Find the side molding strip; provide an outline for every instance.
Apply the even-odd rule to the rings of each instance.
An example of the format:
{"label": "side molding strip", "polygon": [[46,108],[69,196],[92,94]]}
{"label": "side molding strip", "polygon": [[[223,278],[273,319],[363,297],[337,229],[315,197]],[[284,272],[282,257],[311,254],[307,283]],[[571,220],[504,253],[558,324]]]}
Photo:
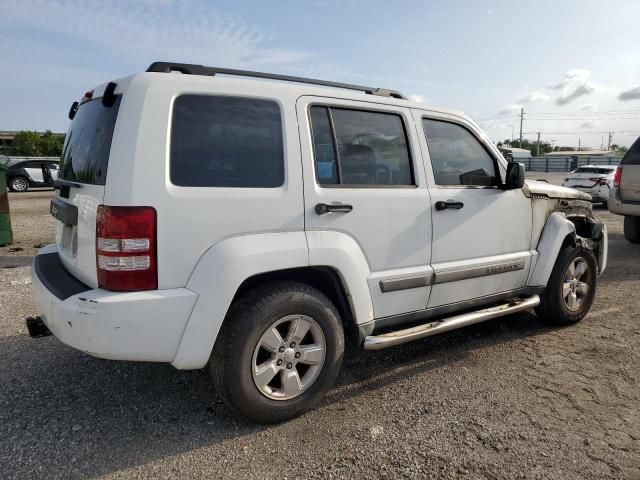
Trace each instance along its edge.
{"label": "side molding strip", "polygon": [[526,259],[519,259],[460,269],[432,273],[425,275],[381,280],[379,284],[381,292],[386,293],[402,290],[422,287],[458,281],[485,276],[500,274],[525,269],[527,263]]}
{"label": "side molding strip", "polygon": [[430,274],[418,276],[381,280],[379,283],[381,292],[386,293],[401,290],[410,289],[428,286],[432,285],[433,274]]}
{"label": "side molding strip", "polygon": [[505,273],[524,269],[526,265],[526,259],[522,259],[520,260],[502,262],[463,269],[439,272],[436,271],[435,276],[435,284],[439,284],[458,281],[462,280]]}

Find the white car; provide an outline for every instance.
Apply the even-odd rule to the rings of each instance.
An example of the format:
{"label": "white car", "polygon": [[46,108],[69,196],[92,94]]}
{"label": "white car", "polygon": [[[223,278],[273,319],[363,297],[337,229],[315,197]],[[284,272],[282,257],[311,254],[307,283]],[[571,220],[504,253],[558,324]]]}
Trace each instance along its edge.
{"label": "white car", "polygon": [[607,227],[593,219],[589,194],[540,182],[525,182],[522,164],[508,163],[477,125],[461,113],[409,101],[395,91],[307,79],[183,64],[153,63],[146,72],[97,86],[74,105],[51,213],[56,219],[56,243],[39,251],[33,266],[33,289],[43,324],[62,342],[100,358],[169,363],[179,369],[209,368],[216,389],[229,406],[258,422],[274,422],[291,418],[312,407],[334,383],[347,345],[377,350],[534,307],[544,320],[561,325],[577,323],[587,314],[594,299],[598,275],[604,271],[607,259]]}
{"label": "white car", "polygon": [[613,185],[614,176],[616,169],[616,165],[589,165],[580,167],[573,171],[564,179],[563,186],[576,189],[582,191],[591,195],[593,203],[600,203],[604,206],[607,207],[611,189]]}

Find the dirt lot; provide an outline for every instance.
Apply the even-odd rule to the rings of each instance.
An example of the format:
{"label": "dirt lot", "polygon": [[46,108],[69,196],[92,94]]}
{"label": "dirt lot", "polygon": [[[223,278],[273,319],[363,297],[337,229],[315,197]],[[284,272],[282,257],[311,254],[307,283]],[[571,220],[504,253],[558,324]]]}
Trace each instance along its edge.
{"label": "dirt lot", "polygon": [[29,266],[37,244],[51,242],[52,221],[46,212],[51,191],[10,195],[16,245],[21,251],[0,248],[0,478],[231,478],[531,478],[578,479],[605,478],[640,479],[640,247],[625,242],[620,218],[598,208],[595,215],[608,223],[610,235],[609,268],[601,280],[596,303],[586,320],[570,328],[549,328],[531,314],[519,314],[381,352],[350,351],[336,386],[317,409],[289,423],[268,427],[253,425],[234,417],[220,404],[205,371],[179,372],[169,366],[98,360],[67,347],[53,337],[30,339],[23,318],[38,313],[30,297]]}

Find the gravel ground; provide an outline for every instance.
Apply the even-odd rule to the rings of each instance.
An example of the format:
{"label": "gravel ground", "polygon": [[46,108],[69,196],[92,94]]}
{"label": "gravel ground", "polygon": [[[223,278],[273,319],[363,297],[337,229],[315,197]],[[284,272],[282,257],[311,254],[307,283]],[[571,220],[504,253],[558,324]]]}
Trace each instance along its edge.
{"label": "gravel ground", "polygon": [[380,352],[349,351],[337,384],[317,409],[289,423],[269,427],[253,425],[235,417],[219,402],[205,371],[179,372],[169,366],[98,360],[67,347],[53,337],[29,339],[23,318],[38,313],[30,297],[29,264],[37,244],[50,242],[52,222],[46,211],[51,192],[36,192],[10,196],[16,246],[24,251],[0,250],[0,478],[27,478],[281,478],[537,478],[572,479],[613,478],[640,479],[640,295],[640,248],[624,241],[621,218],[596,208],[596,216],[608,222],[610,237],[609,268],[601,280],[598,296],[589,316],[575,327],[551,328],[542,324],[533,314],[518,314]]}

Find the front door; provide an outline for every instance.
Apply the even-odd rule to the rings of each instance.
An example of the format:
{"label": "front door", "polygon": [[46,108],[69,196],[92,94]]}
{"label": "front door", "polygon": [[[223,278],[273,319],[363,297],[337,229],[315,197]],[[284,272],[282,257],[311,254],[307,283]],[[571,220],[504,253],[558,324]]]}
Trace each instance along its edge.
{"label": "front door", "polygon": [[373,315],[378,318],[425,309],[430,291],[429,241],[431,237],[430,201],[418,142],[409,109],[386,105],[319,97],[301,97],[297,104],[304,172],[305,228],[312,257],[315,249],[328,248],[352,249],[353,255],[363,253],[367,266],[366,276],[373,303]]}
{"label": "front door", "polygon": [[504,191],[501,187],[501,174],[505,165],[480,131],[463,120],[416,111],[414,117],[421,130],[421,137],[430,189],[433,233],[431,263],[434,270],[434,281],[428,307],[437,307],[500,294],[525,286],[532,257],[531,246],[532,213],[530,200],[521,189]]}

